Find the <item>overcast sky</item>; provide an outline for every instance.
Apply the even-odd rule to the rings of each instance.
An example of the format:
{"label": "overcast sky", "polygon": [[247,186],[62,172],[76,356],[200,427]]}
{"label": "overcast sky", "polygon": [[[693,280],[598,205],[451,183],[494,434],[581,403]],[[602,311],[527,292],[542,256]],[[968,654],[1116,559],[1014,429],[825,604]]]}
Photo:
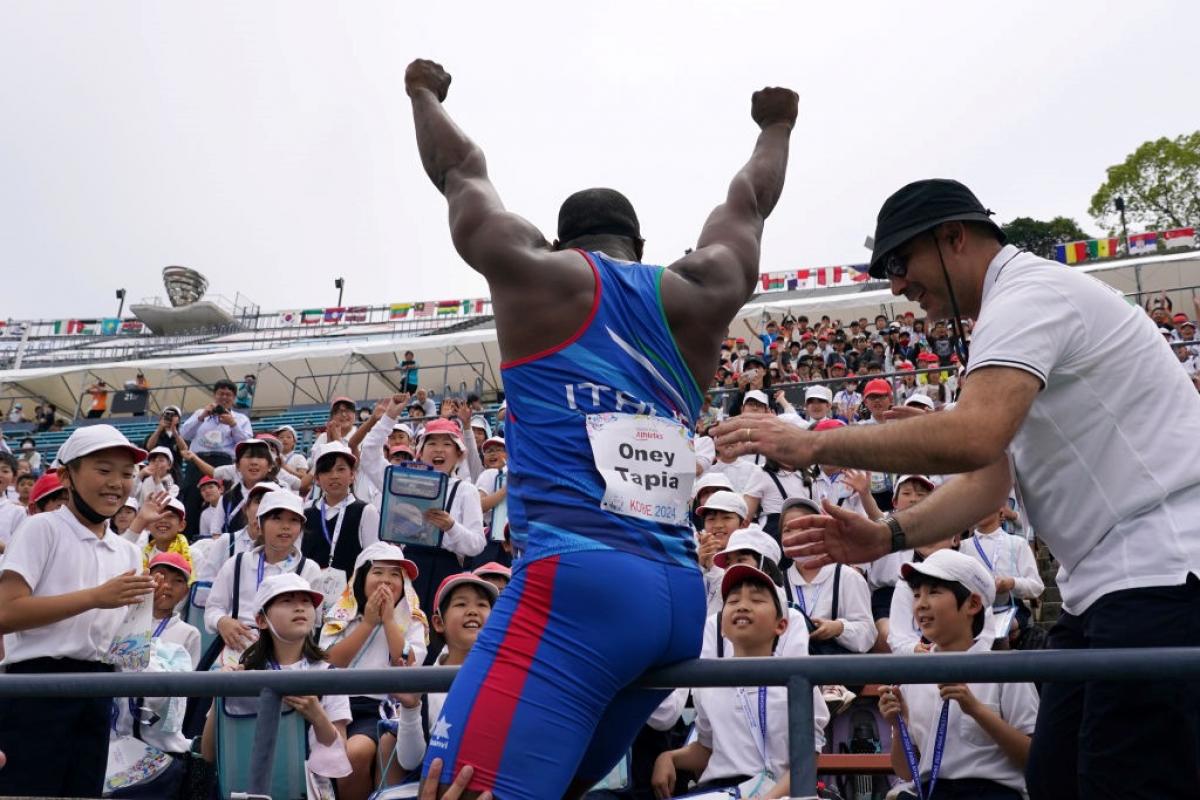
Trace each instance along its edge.
{"label": "overcast sky", "polygon": [[625,191],[640,213],[648,261],[669,262],[694,242],[699,226],[749,152],[757,130],[749,117],[749,94],[765,84],[790,86],[802,98],[784,196],[765,229],[763,271],[859,262],[881,200],[906,181],[931,176],[959,177],[1003,219],[1071,215],[1096,233],[1086,209],[1105,172],[1145,140],[1195,130],[1195,36],[1200,4],[1179,2],[829,3],[801,2],[455,2],[54,2],[5,0],[0,7],[0,318],[103,316],[116,312],[115,288],[126,287],[131,301],[163,293],[159,270],[170,263],[193,267],[208,277],[212,293],[246,295],[268,309],[334,305],[333,277],[346,277],[346,305],[486,295],[486,285],[458,258],[449,241],[444,204],[420,169],[403,82],[404,67],[414,56],[439,59],[454,76],[447,107],[485,152],[504,202],[552,235],[559,202],[575,189],[604,184]]}

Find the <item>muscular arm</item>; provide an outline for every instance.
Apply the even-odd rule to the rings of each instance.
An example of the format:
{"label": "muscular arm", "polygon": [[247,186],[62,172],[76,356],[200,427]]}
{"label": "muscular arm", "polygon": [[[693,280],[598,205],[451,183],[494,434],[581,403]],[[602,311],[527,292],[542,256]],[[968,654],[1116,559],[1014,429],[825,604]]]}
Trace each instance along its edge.
{"label": "muscular arm", "polygon": [[908,547],[917,547],[934,543],[967,529],[991,511],[1004,504],[1013,482],[1007,458],[1003,458],[981,469],[951,479],[919,504],[894,515],[905,532]]}
{"label": "muscular arm", "polygon": [[529,222],[505,209],[489,177],[483,152],[452,120],[434,91],[427,87],[410,91],[418,147],[423,167],[436,188],[445,196],[449,206],[451,235],[456,249],[469,265],[489,279],[505,282],[525,276],[514,260],[535,250],[550,250],[543,235]]}

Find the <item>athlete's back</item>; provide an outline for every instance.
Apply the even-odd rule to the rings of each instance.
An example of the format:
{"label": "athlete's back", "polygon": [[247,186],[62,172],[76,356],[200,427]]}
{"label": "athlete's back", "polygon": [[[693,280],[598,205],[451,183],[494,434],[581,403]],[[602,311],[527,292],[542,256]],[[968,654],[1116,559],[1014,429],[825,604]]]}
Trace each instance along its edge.
{"label": "athlete's back", "polygon": [[618,261],[598,252],[581,253],[595,274],[595,291],[592,311],[573,336],[549,351],[502,365],[508,412],[506,436],[510,459],[509,513],[511,526],[525,560],[571,552],[612,549],[674,564],[696,565],[687,505],[696,465],[688,437],[703,396],[679,353],[662,309],[659,292],[663,268]]}

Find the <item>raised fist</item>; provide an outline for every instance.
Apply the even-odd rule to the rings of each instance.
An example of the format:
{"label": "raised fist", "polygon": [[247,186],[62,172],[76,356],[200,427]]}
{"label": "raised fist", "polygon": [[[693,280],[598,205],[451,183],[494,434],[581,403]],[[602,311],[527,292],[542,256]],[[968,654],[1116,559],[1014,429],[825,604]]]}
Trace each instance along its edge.
{"label": "raised fist", "polygon": [[755,92],[752,96],[752,104],[751,115],[755,122],[764,129],[770,125],[780,123],[787,125],[789,129],[794,126],[798,113],[798,95],[790,89],[775,87],[767,87]]}
{"label": "raised fist", "polygon": [[440,102],[445,100],[452,77],[446,72],[440,64],[427,59],[416,59],[408,65],[405,75],[405,86],[407,94],[412,98],[418,90],[426,89],[432,92]]}

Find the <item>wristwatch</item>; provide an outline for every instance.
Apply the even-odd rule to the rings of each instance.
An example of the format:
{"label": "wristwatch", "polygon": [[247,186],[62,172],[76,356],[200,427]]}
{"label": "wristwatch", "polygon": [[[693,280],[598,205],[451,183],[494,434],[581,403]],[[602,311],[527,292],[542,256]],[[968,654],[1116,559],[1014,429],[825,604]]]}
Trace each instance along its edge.
{"label": "wristwatch", "polygon": [[891,541],[890,552],[897,552],[906,549],[906,535],[900,524],[892,514],[888,513],[882,517],[882,521],[887,525],[891,535]]}

